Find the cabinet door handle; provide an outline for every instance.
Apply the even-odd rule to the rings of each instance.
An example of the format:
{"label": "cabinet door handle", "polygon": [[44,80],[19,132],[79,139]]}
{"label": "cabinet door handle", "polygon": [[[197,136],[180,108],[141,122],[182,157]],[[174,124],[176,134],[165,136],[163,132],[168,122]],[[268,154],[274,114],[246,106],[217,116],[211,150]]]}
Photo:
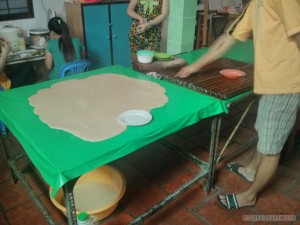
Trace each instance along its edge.
{"label": "cabinet door handle", "polygon": [[108,41],[109,39],[110,41],[111,37],[109,35],[106,37]]}
{"label": "cabinet door handle", "polygon": [[116,39],[118,37],[115,35],[113,35],[113,39]]}

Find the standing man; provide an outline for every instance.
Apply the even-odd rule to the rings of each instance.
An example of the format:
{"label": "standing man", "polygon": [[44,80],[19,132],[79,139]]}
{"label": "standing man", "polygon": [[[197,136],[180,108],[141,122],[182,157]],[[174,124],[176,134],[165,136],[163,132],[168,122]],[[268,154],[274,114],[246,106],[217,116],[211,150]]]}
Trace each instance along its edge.
{"label": "standing man", "polygon": [[278,166],[281,151],[295,122],[297,111],[300,106],[300,0],[251,0],[240,17],[236,20],[224,34],[218,38],[205,55],[194,63],[184,67],[179,71],[176,77],[183,78],[187,77],[201,69],[204,66],[223,56],[237,41],[244,41],[249,38],[253,37],[255,58],[254,73],[254,92],[260,96],[256,123],[255,127],[258,133],[258,139],[257,150],[253,157],[251,162],[246,166],[241,166],[231,162],[227,166],[232,170],[249,181],[253,182],[249,189],[237,194],[233,194],[219,195],[217,199],[220,205],[228,209],[237,209],[248,206],[253,206],[256,202],[257,197],[259,193],[267,184],[275,173]]}

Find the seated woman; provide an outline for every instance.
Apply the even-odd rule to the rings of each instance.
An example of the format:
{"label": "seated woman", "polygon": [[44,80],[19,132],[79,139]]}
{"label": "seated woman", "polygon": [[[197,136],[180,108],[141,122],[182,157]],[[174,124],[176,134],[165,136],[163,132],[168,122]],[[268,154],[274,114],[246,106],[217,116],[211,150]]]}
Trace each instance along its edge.
{"label": "seated woman", "polygon": [[48,24],[48,28],[50,31],[50,41],[47,43],[45,57],[45,64],[47,69],[51,70],[49,77],[50,79],[54,79],[59,78],[60,72],[61,67],[70,62],[79,60],[85,57],[84,46],[77,37],[71,37],[66,23],[59,17],[54,17],[49,20]]}
{"label": "seated woman", "polygon": [[33,84],[37,81],[37,78],[36,73],[31,63],[25,63],[19,64],[17,68],[15,69],[10,69],[6,67],[6,63],[7,57],[11,49],[9,45],[6,41],[1,38],[0,39],[1,50],[0,63],[0,89],[5,90],[12,88]]}

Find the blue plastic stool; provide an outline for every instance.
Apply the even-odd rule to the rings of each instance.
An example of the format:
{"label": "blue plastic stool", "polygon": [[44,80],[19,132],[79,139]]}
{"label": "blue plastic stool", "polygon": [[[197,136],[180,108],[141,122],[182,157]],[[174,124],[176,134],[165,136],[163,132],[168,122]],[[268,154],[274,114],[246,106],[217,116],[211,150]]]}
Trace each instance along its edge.
{"label": "blue plastic stool", "polygon": [[60,71],[60,78],[62,78],[66,76],[67,75],[71,75],[81,73],[87,71],[90,65],[91,65],[91,61],[84,59],[85,60],[80,60],[72,62],[69,63],[63,66]]}

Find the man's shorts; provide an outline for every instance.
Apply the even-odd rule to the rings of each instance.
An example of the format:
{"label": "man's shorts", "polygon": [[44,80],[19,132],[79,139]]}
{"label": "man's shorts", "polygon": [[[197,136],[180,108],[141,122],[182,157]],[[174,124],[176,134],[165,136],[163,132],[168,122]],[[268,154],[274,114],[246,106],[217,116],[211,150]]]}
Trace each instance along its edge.
{"label": "man's shorts", "polygon": [[257,148],[260,153],[268,155],[275,155],[281,152],[282,149],[294,125],[299,107],[300,107],[300,92],[295,94],[273,94],[263,95],[260,97],[255,128],[258,133],[258,141]]}

